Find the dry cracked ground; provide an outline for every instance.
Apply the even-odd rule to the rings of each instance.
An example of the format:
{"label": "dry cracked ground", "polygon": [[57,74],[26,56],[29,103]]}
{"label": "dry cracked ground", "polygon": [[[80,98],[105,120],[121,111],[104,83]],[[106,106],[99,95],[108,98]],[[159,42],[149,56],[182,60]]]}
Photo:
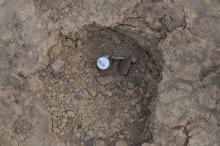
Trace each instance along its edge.
{"label": "dry cracked ground", "polygon": [[[220,0],[215,0],[0,0],[0,146],[220,146]],[[105,71],[99,70],[96,66],[97,59],[104,55],[108,55],[112,58],[111,67]]]}

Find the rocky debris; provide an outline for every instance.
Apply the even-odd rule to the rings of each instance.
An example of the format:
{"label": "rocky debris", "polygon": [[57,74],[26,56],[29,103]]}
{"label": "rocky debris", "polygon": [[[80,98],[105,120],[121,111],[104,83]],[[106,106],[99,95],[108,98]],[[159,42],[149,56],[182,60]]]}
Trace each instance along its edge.
{"label": "rocky debris", "polygon": [[122,140],[120,140],[116,142],[115,145],[116,146],[128,146],[126,142]]}
{"label": "rocky debris", "polygon": [[24,84],[25,83],[21,76],[18,75],[14,73],[10,73],[12,74],[9,74],[8,78],[8,82],[14,87],[17,88],[21,88]]}
{"label": "rocky debris", "polygon": [[85,142],[85,146],[95,146],[96,144],[96,139],[97,138],[93,137],[89,139]]}
{"label": "rocky debris", "polygon": [[128,72],[130,68],[131,64],[131,59],[129,58],[127,59],[119,60],[118,65],[118,72],[122,75],[127,75]]}
{"label": "rocky debris", "polygon": [[102,140],[97,140],[95,146],[106,146],[105,142]]}
{"label": "rocky debris", "polygon": [[51,64],[52,72],[53,76],[57,78],[60,77],[62,72],[63,72],[64,68],[65,62],[59,59],[56,60],[56,61]]}
{"label": "rocky debris", "polygon": [[113,82],[114,80],[115,79],[111,76],[110,75],[106,76],[98,76],[96,77],[96,81],[101,85],[107,85]]}

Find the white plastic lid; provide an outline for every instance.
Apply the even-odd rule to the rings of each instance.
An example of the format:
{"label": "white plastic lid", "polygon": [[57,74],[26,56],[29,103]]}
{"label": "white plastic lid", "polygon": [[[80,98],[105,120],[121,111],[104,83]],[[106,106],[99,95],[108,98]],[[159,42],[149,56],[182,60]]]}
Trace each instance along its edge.
{"label": "white plastic lid", "polygon": [[107,56],[104,56],[100,57],[97,61],[97,65],[99,69],[104,70],[108,69],[110,66],[110,61],[108,57]]}

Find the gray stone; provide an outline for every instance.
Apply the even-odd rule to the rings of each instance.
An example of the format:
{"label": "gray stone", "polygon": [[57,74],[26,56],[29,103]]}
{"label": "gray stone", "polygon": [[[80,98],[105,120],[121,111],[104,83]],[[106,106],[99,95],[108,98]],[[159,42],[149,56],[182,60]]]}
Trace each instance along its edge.
{"label": "gray stone", "polygon": [[100,76],[96,77],[96,81],[101,85],[106,85],[111,83],[115,80],[114,79],[112,76],[108,75],[109,76]]}
{"label": "gray stone", "polygon": [[131,64],[131,60],[129,57],[128,59],[120,60],[118,64],[118,72],[122,75],[127,75],[128,72],[130,68]]}
{"label": "gray stone", "polygon": [[65,63],[65,62],[59,59],[56,60],[56,61],[51,64],[51,69],[52,67],[53,72],[52,72],[55,77],[59,77],[59,76],[63,71]]}
{"label": "gray stone", "polygon": [[85,142],[85,146],[95,146],[96,142],[96,138],[94,137],[93,137],[89,139]]}
{"label": "gray stone", "polygon": [[22,79],[23,78],[18,75],[14,73],[11,73],[8,77],[8,82],[13,86],[16,88],[18,88],[19,86],[19,88],[23,86],[24,84],[24,80]]}

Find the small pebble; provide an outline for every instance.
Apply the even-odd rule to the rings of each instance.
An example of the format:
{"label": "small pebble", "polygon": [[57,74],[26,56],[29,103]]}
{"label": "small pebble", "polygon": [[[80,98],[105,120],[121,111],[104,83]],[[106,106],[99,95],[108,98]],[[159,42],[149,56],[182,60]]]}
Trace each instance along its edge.
{"label": "small pebble", "polygon": [[91,88],[90,93],[93,97],[97,95],[97,93],[93,88],[92,90]]}
{"label": "small pebble", "polygon": [[115,80],[114,79],[112,76],[108,75],[109,76],[100,76],[96,77],[96,81],[101,85],[106,85],[111,83]]}
{"label": "small pebble", "polygon": [[140,85],[141,84],[141,80],[136,78],[137,79],[133,79],[132,83],[134,88],[135,87],[136,87]]}
{"label": "small pebble", "polygon": [[128,146],[126,142],[122,140],[120,140],[116,142],[115,145],[116,146]]}
{"label": "small pebble", "polygon": [[131,63],[133,64],[137,63],[137,59],[138,60],[136,56],[131,56]]}
{"label": "small pebble", "polygon": [[72,111],[67,111],[67,114],[69,118],[75,117],[75,113]]}
{"label": "small pebble", "polygon": [[65,134],[66,133],[62,132],[60,134],[61,136]]}
{"label": "small pebble", "polygon": [[51,67],[53,71],[54,72],[52,72],[55,77],[59,77],[61,73],[62,73],[64,68],[65,62],[59,59],[57,59],[52,65],[51,63]]}
{"label": "small pebble", "polygon": [[106,92],[105,90],[103,94],[109,97],[113,96],[112,95],[112,92],[107,90]]}
{"label": "small pebble", "polygon": [[95,139],[94,137],[89,139],[85,142],[85,146],[95,146],[96,142],[96,137]]}

